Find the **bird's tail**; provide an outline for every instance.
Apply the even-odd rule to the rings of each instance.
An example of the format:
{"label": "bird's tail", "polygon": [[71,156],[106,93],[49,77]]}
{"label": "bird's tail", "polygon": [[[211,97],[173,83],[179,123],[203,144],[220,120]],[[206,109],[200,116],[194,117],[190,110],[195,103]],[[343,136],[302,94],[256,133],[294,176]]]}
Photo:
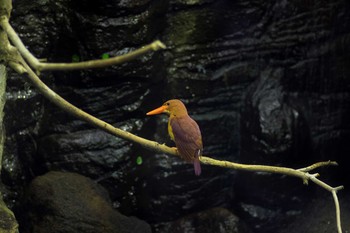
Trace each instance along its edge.
{"label": "bird's tail", "polygon": [[199,176],[201,173],[201,167],[200,162],[198,158],[197,158],[195,159],[194,160],[194,165],[195,175]]}

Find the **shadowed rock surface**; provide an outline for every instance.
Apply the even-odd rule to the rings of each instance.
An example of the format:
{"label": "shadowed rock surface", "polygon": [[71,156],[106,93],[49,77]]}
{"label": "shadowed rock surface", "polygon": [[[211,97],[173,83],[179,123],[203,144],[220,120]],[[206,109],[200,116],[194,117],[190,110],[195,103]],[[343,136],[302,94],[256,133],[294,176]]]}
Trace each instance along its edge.
{"label": "shadowed rock surface", "polygon": [[113,209],[106,190],[92,180],[78,174],[58,172],[50,172],[42,176],[35,178],[30,185],[24,203],[24,220],[28,225],[20,231],[23,232],[35,232],[42,233],[49,232],[53,233],[76,232],[96,233],[101,232],[136,233],[146,233],[151,232],[150,226],[146,223],[133,217],[126,217]]}
{"label": "shadowed rock surface", "polygon": [[[0,182],[0,233],[14,233],[18,232],[18,224],[16,219],[12,211],[7,207],[6,203],[4,203],[3,198],[4,191],[6,191],[6,187]],[[6,84],[7,76],[6,67],[2,64],[0,64],[0,123],[1,121],[0,128],[0,173],[1,175],[3,153],[4,149],[5,133],[5,128],[3,123],[4,111],[3,111],[6,101],[5,97],[6,89]],[[0,55],[2,52],[0,50]]]}
{"label": "shadowed rock surface", "polygon": [[211,232],[224,233],[228,232],[237,233],[249,233],[251,232],[247,226],[239,220],[239,218],[232,213],[226,209],[222,208],[213,208],[201,212],[192,214],[184,217],[175,221],[163,228],[157,229],[163,233],[184,233],[182,232],[191,233],[213,233]]}
{"label": "shadowed rock surface", "polygon": [[[350,68],[348,64],[350,43],[350,4],[344,0],[330,1],[241,1],[219,0],[185,1],[181,0],[89,1],[15,0],[12,23],[26,45],[38,58],[66,62],[99,58],[106,53],[112,56],[123,54],[155,39],[161,39],[167,46],[167,50],[149,54],[132,62],[104,69],[68,72],[42,72],[42,80],[69,101],[88,112],[121,128],[156,141],[173,145],[168,138],[165,117],[146,117],[145,113],[169,99],[178,98],[184,100],[190,114],[198,123],[202,131],[205,154],[218,159],[241,162],[288,166],[299,168],[320,160],[336,160],[341,165],[336,168],[327,168],[319,171],[331,185],[350,184],[347,173],[350,135]],[[138,146],[113,137],[71,117],[46,101],[20,76],[12,73],[7,85],[6,127],[7,137],[2,178],[10,191],[6,196],[7,201],[15,204],[24,187],[30,180],[51,170],[62,170],[80,173],[98,181],[108,190],[114,207],[126,215],[134,215],[154,225],[168,223],[187,215],[220,206],[231,210],[244,222],[248,222],[253,232],[277,232],[302,213],[306,203],[317,196],[312,186],[305,187],[299,179],[274,175],[238,172],[203,165],[203,175],[195,178],[192,166],[174,157],[151,153]],[[344,228],[350,225],[348,219],[343,219]],[[143,162],[138,166],[136,161],[140,156]],[[334,208],[328,213],[334,216]]]}

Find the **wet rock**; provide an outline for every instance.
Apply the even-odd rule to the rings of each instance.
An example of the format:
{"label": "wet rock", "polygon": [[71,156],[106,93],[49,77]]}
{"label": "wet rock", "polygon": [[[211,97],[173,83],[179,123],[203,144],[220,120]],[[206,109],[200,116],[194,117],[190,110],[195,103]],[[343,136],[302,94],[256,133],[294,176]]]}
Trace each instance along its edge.
{"label": "wet rock", "polygon": [[270,163],[287,163],[287,161],[296,161],[307,154],[307,148],[311,136],[307,130],[306,125],[306,121],[303,117],[303,113],[294,108],[292,104],[288,102],[288,96],[282,85],[281,81],[285,74],[281,68],[275,70],[267,70],[261,73],[261,75],[249,88],[246,95],[244,105],[241,116],[242,116],[241,128],[242,134],[241,144],[244,151],[242,152],[244,160],[253,163],[266,163],[266,159]]}
{"label": "wet rock", "polygon": [[[323,232],[327,233],[336,232],[337,227],[335,218],[336,214],[334,205],[334,201],[330,193],[318,192],[318,196],[313,198],[305,205],[304,205],[300,212],[292,218],[290,222],[276,231],[283,233],[295,233],[299,232],[302,228],[304,233],[312,233]],[[350,228],[350,195],[349,191],[345,189],[339,192],[338,193],[339,202],[341,206],[341,222],[342,232],[347,232]]]}
{"label": "wet rock", "polygon": [[[187,214],[207,208],[218,206],[223,204],[231,199],[234,194],[229,179],[235,176],[235,173],[223,172],[219,169],[211,168],[208,166],[203,166],[203,172],[199,178],[194,175],[193,165],[185,162],[176,157],[171,157],[164,155],[156,155],[144,161],[146,168],[153,168],[147,172],[137,183],[135,195],[139,196],[138,211],[148,221],[152,223],[166,222],[172,220],[173,217],[178,218],[185,214]],[[146,215],[149,210],[152,214]]]}
{"label": "wet rock", "polygon": [[[12,76],[8,83],[8,86],[6,94],[6,103],[5,110],[6,114],[4,120],[6,131],[2,176],[5,183],[13,192],[13,196],[17,196],[17,193],[21,192],[27,182],[31,179],[33,175],[32,171],[34,162],[33,157],[37,150],[37,143],[35,137],[37,131],[38,121],[42,116],[43,111],[42,104],[42,97],[32,88],[22,82],[17,82],[17,77]],[[14,86],[15,83],[19,84]],[[11,202],[15,202],[13,199]]]}
{"label": "wet rock", "polygon": [[[51,134],[50,136],[42,138],[39,142],[39,161],[43,161],[42,164],[48,170],[57,170],[58,168],[70,171],[80,171],[84,174],[96,178],[109,168],[112,169],[118,166],[118,162],[128,159],[120,157],[128,151],[130,146],[129,143],[101,131],[89,130],[79,131],[75,133],[70,133],[69,135]],[[96,148],[99,148],[101,153],[96,154]],[[50,157],[49,152],[54,152]],[[77,151],[76,148],[80,148],[80,151]]]}
{"label": "wet rock", "polygon": [[[7,206],[3,200],[5,187],[0,179],[0,233],[14,233],[18,232],[18,224],[15,217],[13,213]],[[0,174],[3,166],[3,156],[5,136],[5,128],[3,123],[5,99],[5,93],[7,74],[5,66],[2,64],[0,64]]]}
{"label": "wet rock", "polygon": [[86,177],[74,173],[50,172],[42,176],[37,177],[31,184],[25,199],[25,211],[21,213],[22,217],[28,225],[21,231],[26,232],[37,232],[41,233],[50,232],[109,232],[127,233],[136,232],[151,232],[150,227],[147,223],[133,217],[127,217],[113,209],[107,193],[102,187]]}
{"label": "wet rock", "polygon": [[221,233],[247,233],[251,232],[245,223],[241,221],[238,217],[226,209],[222,208],[213,208],[197,213],[186,216],[171,223],[164,227],[157,230],[157,232],[162,233],[181,233],[185,232],[190,233],[210,233],[214,232]]}

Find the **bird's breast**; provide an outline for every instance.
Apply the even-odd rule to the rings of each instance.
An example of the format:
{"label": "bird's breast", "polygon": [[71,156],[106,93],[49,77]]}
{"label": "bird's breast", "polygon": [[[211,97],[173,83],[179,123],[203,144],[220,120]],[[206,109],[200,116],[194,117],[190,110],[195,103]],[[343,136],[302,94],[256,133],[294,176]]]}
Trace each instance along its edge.
{"label": "bird's breast", "polygon": [[174,141],[174,135],[173,130],[171,124],[171,120],[173,119],[169,118],[168,125],[168,133],[172,141]]}

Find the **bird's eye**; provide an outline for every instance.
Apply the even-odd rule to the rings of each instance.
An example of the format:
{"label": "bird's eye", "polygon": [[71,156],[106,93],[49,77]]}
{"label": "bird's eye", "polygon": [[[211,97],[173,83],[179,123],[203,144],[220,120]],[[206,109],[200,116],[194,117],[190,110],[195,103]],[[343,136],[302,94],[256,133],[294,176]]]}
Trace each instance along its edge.
{"label": "bird's eye", "polygon": [[171,103],[166,103],[167,106],[171,105],[169,104]]}

